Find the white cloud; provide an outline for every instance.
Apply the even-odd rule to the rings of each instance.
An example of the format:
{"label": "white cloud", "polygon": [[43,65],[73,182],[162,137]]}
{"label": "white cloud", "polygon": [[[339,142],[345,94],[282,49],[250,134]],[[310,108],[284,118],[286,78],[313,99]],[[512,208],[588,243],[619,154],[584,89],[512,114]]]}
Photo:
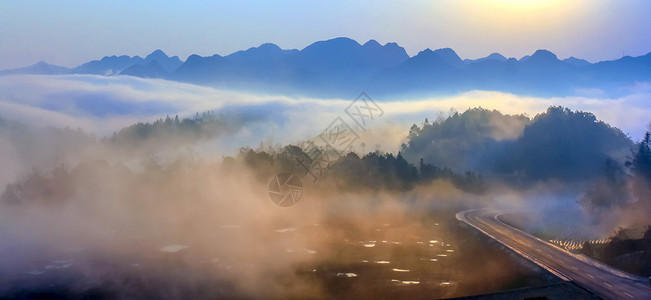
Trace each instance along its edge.
{"label": "white cloud", "polygon": [[[86,75],[44,76],[30,75],[26,76],[5,76],[0,81],[0,116],[38,126],[79,127],[102,136],[139,121],[148,121],[174,114],[184,117],[191,116],[196,112],[212,110],[218,113],[247,115],[252,122],[235,134],[220,141],[222,149],[233,150],[240,146],[256,146],[262,141],[284,144],[296,142],[319,135],[336,117],[343,117],[352,127],[353,123],[343,111],[357,95],[351,95],[350,99],[321,99],[255,95],[157,79],[143,79],[126,76],[109,77]],[[372,121],[371,130],[364,132],[360,131],[361,138],[356,148],[361,151],[361,142],[365,143],[365,151],[374,150],[377,143],[386,151],[396,151],[406,135],[410,124],[420,123],[426,118],[433,120],[440,116],[446,116],[451,108],[461,112],[469,108],[480,107],[499,110],[504,113],[513,114],[524,113],[532,117],[544,111],[551,105],[560,105],[573,109],[593,112],[598,118],[621,129],[635,139],[639,139],[651,118],[651,105],[648,101],[651,95],[647,84],[639,84],[631,94],[614,99],[579,97],[536,98],[489,91],[471,91],[453,97],[412,100],[378,102],[385,112],[383,116]]]}

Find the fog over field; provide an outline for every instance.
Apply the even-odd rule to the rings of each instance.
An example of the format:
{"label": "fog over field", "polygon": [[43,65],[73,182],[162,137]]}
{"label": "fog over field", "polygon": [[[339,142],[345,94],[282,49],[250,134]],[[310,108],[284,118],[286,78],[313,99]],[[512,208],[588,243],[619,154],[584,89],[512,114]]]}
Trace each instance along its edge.
{"label": "fog over field", "polygon": [[[448,297],[554,281],[532,266],[519,270],[516,263],[491,247],[481,249],[496,262],[476,267],[468,250],[484,246],[449,219],[457,210],[488,206],[539,211],[561,207],[591,216],[577,226],[599,222],[599,236],[607,236],[620,227],[640,226],[649,219],[629,206],[605,211],[597,200],[586,196],[601,177],[602,156],[623,166],[635,149],[627,136],[637,142],[645,134],[651,107],[646,101],[651,94],[648,84],[637,84],[622,98],[578,97],[538,98],[488,91],[472,91],[445,98],[395,99],[374,102],[380,108],[362,129],[345,112],[358,95],[345,99],[327,99],[249,94],[156,79],[83,75],[23,75],[1,77],[0,86],[1,135],[0,140],[2,203],[0,230],[0,256],[14,258],[2,261],[0,279],[9,295],[38,291],[75,295],[112,294],[172,298],[190,294],[207,297],[317,297],[387,295]],[[339,117],[360,136],[341,154],[316,181],[296,167],[291,146],[319,136]],[[512,154],[547,136],[565,136],[552,127],[567,121],[580,127],[578,141],[603,140],[617,143],[565,151],[569,159],[591,159],[565,173],[540,168],[531,157]],[[295,173],[304,182],[299,204],[285,209],[269,200],[269,179],[281,172]],[[481,282],[486,276],[505,279],[503,287]],[[58,277],[55,292],[42,287]],[[590,112],[595,116],[550,106],[558,106]],[[566,168],[552,157],[553,168]],[[408,290],[394,290],[407,285],[419,286]],[[589,207],[603,213],[591,215]]]}
{"label": "fog over field", "polygon": [[472,296],[513,299],[636,299],[651,294],[651,60],[651,2],[643,0],[562,0],[313,1],[43,1],[0,1],[0,299],[444,299]]}
{"label": "fog over field", "polygon": [[[325,176],[318,184],[303,176],[305,189],[300,203],[288,209],[277,206],[268,199],[268,178],[279,165],[252,165],[241,146],[279,153],[283,146],[316,136],[351,103],[348,99],[310,99],[251,95],[164,81],[75,75],[71,76],[6,76],[2,82],[2,123],[0,155],[3,159],[0,223],[0,256],[13,258],[0,261],[0,295],[46,295],[181,298],[191,295],[198,297],[288,298],[385,295],[448,296],[490,291],[501,286],[481,282],[487,273],[516,286],[523,275],[535,282],[554,279],[536,279],[534,266],[502,272],[499,267],[514,263],[507,258],[496,258],[494,263],[480,267],[483,276],[472,275],[478,268],[455,255],[466,252],[466,258],[479,244],[458,237],[448,223],[449,216],[429,214],[428,210],[450,211],[478,204],[479,196],[462,190],[443,179],[402,194],[391,190],[339,190],[336,175]],[[377,102],[385,112],[366,132],[359,132],[369,152],[397,152],[411,120],[448,117],[453,103],[472,97],[466,94],[455,99],[413,101],[413,109],[404,110],[405,102]],[[203,118],[207,110],[218,120],[225,119],[216,132],[190,139],[163,132],[159,139],[111,139],[114,133],[129,125],[174,116]],[[353,148],[362,155],[361,144]],[[371,290],[356,291],[362,285]],[[506,200],[513,205],[520,200]]]}

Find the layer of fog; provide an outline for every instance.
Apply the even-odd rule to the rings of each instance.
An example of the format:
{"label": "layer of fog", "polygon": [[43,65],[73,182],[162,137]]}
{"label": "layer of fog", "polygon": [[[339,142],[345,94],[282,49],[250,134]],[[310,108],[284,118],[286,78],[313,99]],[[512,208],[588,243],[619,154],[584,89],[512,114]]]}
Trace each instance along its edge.
{"label": "layer of fog", "polygon": [[[637,139],[645,129],[651,107],[645,100],[651,92],[642,85],[628,96],[617,99],[596,99],[577,97],[542,99],[516,96],[497,92],[475,91],[449,98],[420,100],[399,99],[377,103],[385,114],[375,116],[366,130],[356,127],[345,110],[358,95],[351,95],[349,99],[315,99],[252,95],[160,80],[147,80],[123,76],[111,77],[73,75],[68,76],[6,76],[0,82],[0,117],[30,126],[78,127],[99,137],[108,136],[123,127],[141,121],[152,121],[170,115],[192,117],[196,112],[211,111],[226,115],[240,115],[245,121],[239,129],[214,139],[195,145],[199,155],[179,153],[174,159],[144,165],[140,170],[124,170],[124,162],[133,159],[128,153],[112,155],[108,164],[100,161],[108,155],[103,149],[79,149],[80,153],[72,153],[88,165],[64,164],[63,168],[69,171],[77,169],[65,183],[72,186],[73,193],[57,184],[49,193],[71,195],[60,203],[40,203],[6,207],[0,210],[1,257],[17,257],[15,261],[2,261],[1,269],[8,273],[23,274],[34,263],[29,256],[22,256],[24,245],[36,244],[52,250],[54,256],[74,248],[99,256],[109,253],[113,263],[128,266],[159,257],[161,250],[189,246],[204,263],[215,264],[207,273],[234,282],[250,296],[273,295],[284,297],[319,294],[321,286],[309,284],[282,285],[277,276],[284,276],[288,281],[298,280],[290,267],[309,261],[314,250],[326,253],[333,238],[341,238],[341,232],[317,229],[307,237],[279,238],[277,230],[298,227],[318,226],[345,215],[352,216],[354,225],[360,228],[372,227],[372,214],[389,214],[394,222],[407,222],[419,218],[411,213],[413,208],[443,206],[463,208],[492,204],[510,208],[533,199],[546,204],[575,203],[570,195],[559,198],[566,190],[545,184],[523,193],[511,191],[508,187],[495,188],[492,194],[480,197],[462,192],[445,182],[436,182],[401,196],[405,202],[395,202],[396,195],[388,193],[340,195],[334,190],[307,191],[301,203],[290,209],[277,208],[267,199],[265,182],[259,182],[243,165],[224,170],[220,164],[222,156],[236,154],[238,147],[297,143],[319,134],[339,116],[359,133],[360,139],[352,148],[358,152],[380,150],[395,153],[404,141],[411,124],[444,118],[455,110],[460,112],[472,107],[495,109],[511,114],[525,113],[534,116],[553,104],[593,112],[598,118],[621,128]],[[22,154],[26,151],[11,140],[0,140],[0,156],[4,163],[0,181],[3,192],[6,185],[27,175],[30,168],[35,167],[46,173],[56,169],[58,162],[45,166]],[[44,140],[31,143],[29,150],[46,157],[56,156],[55,141]],[[507,124],[495,124],[495,139],[516,138],[522,128]],[[86,279],[106,276],[103,269],[84,270]],[[293,256],[287,249],[309,249]],[[220,262],[229,267],[227,271],[219,269]],[[551,194],[555,197],[549,201],[543,197]]]}
{"label": "layer of fog", "polygon": [[[109,135],[120,128],[137,122],[154,120],[168,115],[191,118],[196,112],[213,111],[228,114],[247,114],[252,124],[235,133],[232,141],[219,143],[226,152],[242,146],[256,146],[260,141],[271,140],[275,143],[286,144],[318,135],[329,124],[338,116],[355,125],[345,114],[345,110],[358,95],[352,95],[347,99],[319,99],[281,96],[255,95],[156,79],[144,79],[126,76],[109,77],[85,75],[46,76],[29,75],[25,76],[4,76],[0,82],[0,114],[3,118],[22,121],[31,125],[81,128],[101,136]],[[628,89],[629,95],[614,99],[598,97],[600,91],[590,91],[595,97],[570,97],[544,98],[526,97],[490,91],[471,91],[453,97],[424,99],[396,99],[389,101],[378,102],[385,114],[372,121],[373,129],[361,135],[366,145],[380,145],[385,151],[397,151],[410,125],[428,118],[432,120],[447,116],[451,110],[462,111],[475,107],[498,110],[507,114],[525,114],[532,117],[544,111],[551,105],[559,105],[572,109],[592,112],[601,120],[621,129],[636,141],[642,136],[650,119],[651,105],[648,100],[651,96],[651,84],[640,83]]]}
{"label": "layer of fog", "polygon": [[[395,154],[406,140],[411,124],[419,124],[427,118],[431,121],[442,120],[456,111],[461,112],[474,107],[496,109],[505,114],[524,114],[532,117],[553,105],[560,105],[572,109],[593,112],[597,118],[621,129],[635,141],[642,137],[651,116],[651,84],[640,83],[630,88],[630,95],[615,99],[579,97],[551,98],[537,98],[487,91],[473,91],[446,98],[420,99],[397,99],[390,101],[376,102],[383,113],[367,119],[368,125],[363,131],[345,111],[358,95],[351,95],[349,99],[319,99],[247,94],[157,79],[144,79],[127,76],[110,77],[86,75],[72,75],[52,76],[27,75],[23,76],[4,76],[0,82],[0,117],[6,120],[13,120],[35,128],[46,126],[80,128],[85,132],[93,133],[99,138],[108,136],[124,127],[138,122],[151,121],[169,116],[192,117],[198,112],[213,111],[216,115],[237,116],[242,120],[235,129],[217,137],[190,145],[178,145],[181,152],[164,154],[169,157],[191,153],[217,160],[237,153],[240,147],[260,148],[296,144],[319,135],[338,117],[348,124],[359,134],[359,138],[352,146],[352,150],[363,153],[379,150]],[[0,174],[0,191],[7,184],[23,176],[33,167],[56,159],[57,155],[77,155],[85,150],[68,146],[56,147],[59,142],[40,134],[37,141],[30,140],[26,149],[21,149],[14,140],[3,134],[0,138],[0,156],[6,164]],[[498,140],[518,138],[524,124],[493,124],[493,137]],[[84,158],[107,159],[107,153],[91,149],[85,153]],[[600,91],[589,91],[598,96]]]}
{"label": "layer of fog", "polygon": [[[134,172],[120,163],[108,163],[101,160],[87,160],[78,165],[64,165],[51,170],[42,170],[31,190],[17,194],[18,201],[0,202],[0,257],[12,258],[0,260],[0,296],[5,293],[46,290],[53,278],[69,276],[75,282],[64,289],[72,295],[83,295],[90,290],[113,293],[118,296],[176,299],[193,295],[198,297],[317,298],[330,296],[325,286],[310,273],[327,278],[350,270],[332,268],[359,256],[338,252],[340,245],[350,239],[352,244],[371,238],[363,235],[388,224],[409,230],[401,234],[385,235],[388,240],[429,245],[428,241],[444,239],[447,244],[466,246],[471,242],[433,232],[423,222],[431,210],[447,209],[451,211],[485,204],[489,201],[456,189],[448,182],[437,182],[403,195],[388,192],[340,193],[333,184],[312,185],[306,179],[303,196],[298,204],[289,208],[278,207],[268,199],[266,180],[256,180],[256,170],[251,170],[241,161],[226,165],[210,157],[180,157],[176,159],[150,163]],[[481,270],[489,269],[493,276],[505,272],[492,265]],[[482,275],[477,278],[464,278],[469,281],[481,282]],[[401,267],[388,263],[387,268]]]}
{"label": "layer of fog", "polygon": [[[242,120],[236,128],[216,138],[183,148],[187,151],[194,151],[216,158],[235,154],[242,146],[252,148],[296,144],[319,135],[338,117],[359,133],[359,139],[351,146],[355,152],[364,153],[378,150],[395,153],[405,141],[411,124],[419,124],[427,118],[431,121],[442,120],[455,111],[462,112],[469,108],[478,107],[498,110],[506,114],[524,114],[532,117],[553,105],[560,105],[572,109],[593,112],[597,118],[621,129],[634,140],[639,140],[646,129],[651,116],[651,85],[642,83],[630,88],[629,95],[616,99],[580,97],[550,98],[537,98],[487,91],[473,91],[446,98],[420,99],[397,99],[377,103],[384,113],[367,120],[369,126],[363,131],[345,111],[358,95],[350,95],[350,99],[319,99],[247,94],[157,79],[144,79],[127,76],[110,77],[87,75],[69,75],[55,76],[25,75],[3,77],[0,81],[0,117],[6,120],[13,120],[32,127],[46,126],[79,128],[100,138],[108,136],[126,126],[140,122],[153,121],[167,116],[192,117],[198,112],[213,111],[218,115],[237,116]],[[15,142],[2,135],[0,142],[0,155],[7,165],[0,174],[0,184],[5,185],[28,171],[34,162],[47,161],[63,149],[40,149],[55,146],[57,141],[30,141],[28,150],[15,148]],[[495,139],[516,138],[521,133],[522,124],[493,124]],[[589,91],[598,96],[600,91]],[[102,153],[95,158],[105,158]]]}

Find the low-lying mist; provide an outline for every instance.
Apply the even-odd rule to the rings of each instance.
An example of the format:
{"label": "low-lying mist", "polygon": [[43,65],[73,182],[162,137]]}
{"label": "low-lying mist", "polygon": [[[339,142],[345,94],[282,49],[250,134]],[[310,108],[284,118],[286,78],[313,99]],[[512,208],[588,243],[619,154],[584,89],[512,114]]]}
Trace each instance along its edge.
{"label": "low-lying mist", "polygon": [[[475,91],[444,99],[375,101],[382,110],[363,127],[347,118],[346,110],[353,99],[314,99],[246,94],[166,81],[133,78],[75,75],[67,76],[5,76],[0,83],[0,196],[0,295],[25,296],[34,292],[82,297],[107,296],[134,298],[276,298],[389,297],[397,295],[430,298],[459,296],[516,286],[523,275],[532,283],[541,283],[535,266],[516,271],[512,261],[456,223],[454,213],[463,209],[492,206],[510,210],[540,211],[560,208],[579,210],[609,229],[619,226],[639,226],[648,220],[646,198],[638,196],[649,189],[628,179],[621,181],[614,175],[633,176],[635,145],[624,133],[642,138],[648,118],[647,90],[644,86],[617,100],[573,97],[541,99],[493,92]],[[307,150],[292,146],[322,135],[339,117],[359,135],[314,178],[301,170],[291,153]],[[298,204],[280,208],[269,199],[269,183],[274,174],[292,171],[304,184]],[[586,132],[599,136],[600,146],[566,149],[567,141]],[[593,187],[608,186],[613,198],[626,195],[628,200],[600,205]],[[551,125],[578,118],[582,127],[570,132]],[[596,115],[549,106],[558,105],[592,112]],[[500,278],[505,286],[486,282],[485,278]],[[404,295],[405,287],[416,287]]]}
{"label": "low-lying mist", "polygon": [[[258,180],[256,171],[239,158],[226,164],[197,157],[182,156],[166,162],[146,162],[137,170],[131,170],[121,163],[109,163],[103,160],[86,160],[75,166],[57,165],[52,169],[35,170],[3,194],[0,213],[0,271],[0,295],[65,295],[77,297],[106,296],[167,299],[192,297],[245,298],[328,298],[336,296],[381,296],[385,288],[400,296],[402,285],[422,284],[419,289],[410,290],[414,297],[457,295],[485,291],[469,283],[482,281],[459,270],[466,267],[457,266],[457,252],[476,243],[463,240],[451,232],[449,219],[455,210],[487,203],[478,196],[461,191],[445,181],[436,181],[406,193],[387,191],[338,191],[334,182],[327,178],[315,185],[304,179],[304,191],[300,203],[288,208],[278,207],[268,199],[266,180]],[[377,272],[390,273],[374,284],[365,283],[371,291],[356,291],[359,286],[349,283],[358,276],[366,278]],[[490,265],[479,269],[494,275],[517,280],[508,272],[498,271],[500,266]]]}

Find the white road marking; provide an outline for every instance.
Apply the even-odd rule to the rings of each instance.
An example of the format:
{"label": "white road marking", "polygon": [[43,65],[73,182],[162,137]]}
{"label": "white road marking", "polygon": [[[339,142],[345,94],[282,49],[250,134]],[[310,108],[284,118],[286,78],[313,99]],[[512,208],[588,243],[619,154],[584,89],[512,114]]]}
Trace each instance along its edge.
{"label": "white road marking", "polygon": [[[509,234],[508,230],[502,230],[499,228],[496,230],[491,230],[491,226],[488,222],[484,222],[480,219],[481,220],[473,220],[480,224],[473,224],[468,220],[472,220],[472,217],[466,219],[466,216],[462,212],[457,215],[457,219],[465,222],[476,229],[510,249],[542,267],[548,269],[541,262],[537,257],[549,256],[549,253],[560,254],[565,254],[566,251],[556,247],[552,248],[542,248],[546,251],[542,251],[540,248],[535,250],[543,255],[533,255],[533,251],[534,247],[527,249],[528,253],[532,253],[529,256],[510,244],[500,240],[491,234],[502,235],[502,238],[507,239],[505,240],[512,239],[516,244],[523,245],[528,245],[527,238],[526,234],[522,235],[525,237],[522,239],[516,234]],[[596,276],[592,275],[585,272],[581,272],[581,269],[587,270],[589,268],[593,266],[588,266],[585,268],[577,268],[569,263],[567,264],[574,270],[579,273],[584,273],[594,280],[593,284],[598,284],[598,281],[596,280]],[[626,292],[619,289],[616,292],[625,294],[629,298],[634,298],[639,295],[634,294],[638,292]],[[603,285],[613,289],[614,285],[604,281],[604,278],[601,273],[597,273],[599,275]],[[646,290],[647,285],[635,283],[635,288],[644,288],[641,290]],[[556,274],[553,270],[548,270],[551,272],[560,277],[564,276],[560,274]],[[628,285],[626,283],[617,281],[610,281],[613,282],[620,283],[624,285]],[[480,228],[483,226],[489,226],[485,229]],[[496,225],[501,225],[497,222],[492,222]],[[511,226],[505,225],[505,228],[507,228]],[[539,244],[538,247],[542,247]],[[561,259],[562,262],[565,259]],[[565,278],[564,280],[569,280]],[[458,216],[461,214],[461,217]],[[629,285],[631,288],[633,287]]]}

